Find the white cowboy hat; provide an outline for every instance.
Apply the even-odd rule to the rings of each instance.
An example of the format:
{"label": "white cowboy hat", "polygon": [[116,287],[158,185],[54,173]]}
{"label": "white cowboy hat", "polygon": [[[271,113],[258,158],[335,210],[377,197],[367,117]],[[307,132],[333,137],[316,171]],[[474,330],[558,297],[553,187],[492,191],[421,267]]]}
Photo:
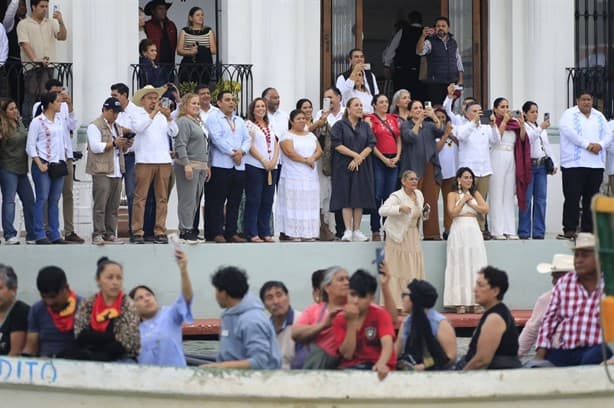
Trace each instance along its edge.
{"label": "white cowboy hat", "polygon": [[541,274],[547,274],[555,272],[566,272],[574,270],[573,255],[563,254],[555,254],[553,257],[552,263],[541,263],[537,265],[537,271]]}
{"label": "white cowboy hat", "polygon": [[143,97],[151,93],[156,93],[159,97],[163,95],[167,90],[167,86],[156,88],[151,85],[146,85],[140,89],[135,92],[132,98],[132,102],[137,106],[141,107],[143,106],[142,101]]}
{"label": "white cowboy hat", "polygon": [[582,233],[578,233],[575,239],[571,244],[570,247],[572,250],[583,249],[594,249],[596,244],[595,237],[592,233],[580,232]]}

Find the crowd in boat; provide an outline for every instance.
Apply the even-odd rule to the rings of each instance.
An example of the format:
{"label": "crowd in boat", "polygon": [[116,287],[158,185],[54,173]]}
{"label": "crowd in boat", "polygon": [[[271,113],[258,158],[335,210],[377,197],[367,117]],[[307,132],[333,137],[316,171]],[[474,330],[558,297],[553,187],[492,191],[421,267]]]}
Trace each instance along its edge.
{"label": "crowd in boat", "polygon": [[[313,303],[301,312],[291,306],[289,291],[283,281],[268,281],[260,289],[258,297],[250,293],[247,272],[234,266],[220,267],[210,276],[216,300],[222,310],[218,352],[215,361],[201,365],[206,368],[266,369],[321,369],[372,370],[383,380],[392,370],[409,371],[502,369],[522,368],[522,358],[535,348],[535,356],[523,364],[527,367],[570,366],[597,364],[612,356],[612,351],[602,341],[600,306],[604,283],[596,269],[595,238],[591,233],[580,233],[572,247],[573,255],[556,254],[552,262],[537,265],[538,272],[552,275],[553,289],[540,297],[529,321],[519,336],[513,315],[503,301],[509,285],[507,273],[493,266],[485,266],[478,271],[473,287],[474,303],[482,314],[465,355],[458,355],[455,330],[446,317],[434,309],[439,294],[427,280],[413,279],[399,295],[391,290],[391,275],[385,260],[379,263],[382,306],[375,303],[378,281],[370,272],[360,269],[351,274],[339,265],[312,273]],[[64,271],[59,266],[46,266],[38,272],[36,283],[41,299],[31,306],[17,299],[18,280],[15,271],[8,265],[0,264],[0,355],[37,357],[182,367],[187,366],[182,341],[182,323],[192,321],[191,304],[194,296],[185,253],[179,248],[175,252],[180,278],[179,296],[173,305],[159,305],[153,290],[145,284],[124,292],[122,265],[105,257],[98,259],[94,275],[98,292],[86,299],[71,289]],[[611,318],[604,318],[605,324],[611,324]]]}

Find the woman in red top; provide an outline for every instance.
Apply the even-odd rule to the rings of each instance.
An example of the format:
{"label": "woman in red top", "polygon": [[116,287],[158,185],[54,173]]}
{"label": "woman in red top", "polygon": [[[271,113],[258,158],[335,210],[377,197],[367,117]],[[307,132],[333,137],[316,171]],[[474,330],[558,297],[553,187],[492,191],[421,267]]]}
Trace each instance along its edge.
{"label": "woman in red top", "polygon": [[381,236],[380,232],[381,222],[380,217],[377,210],[383,202],[397,188],[398,170],[397,164],[400,158],[402,144],[400,137],[399,120],[397,114],[388,114],[389,103],[388,99],[384,94],[379,94],[373,97],[372,105],[374,109],[374,113],[366,115],[365,120],[371,127],[376,139],[376,145],[373,152],[376,158],[373,162],[374,172],[376,209],[372,211],[371,216],[372,241],[381,241]]}

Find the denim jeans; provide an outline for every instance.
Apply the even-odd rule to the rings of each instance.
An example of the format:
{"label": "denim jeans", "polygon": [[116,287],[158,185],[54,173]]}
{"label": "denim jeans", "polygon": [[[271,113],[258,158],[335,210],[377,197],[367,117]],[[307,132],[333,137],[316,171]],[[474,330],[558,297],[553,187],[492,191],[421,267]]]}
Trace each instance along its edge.
{"label": "denim jeans", "polygon": [[[63,189],[64,177],[53,179],[46,173],[42,173],[33,161],[31,169],[31,172],[35,187],[36,198],[34,208],[34,217],[33,215],[35,239],[38,240],[48,237],[52,242],[61,238],[59,227],[59,202]],[[49,231],[47,236],[44,226],[44,215],[45,205],[47,205]]]}
{"label": "denim jeans", "polygon": [[35,240],[33,219],[34,209],[34,194],[29,180],[27,174],[17,174],[4,169],[0,168],[0,186],[2,193],[2,226],[5,240],[17,236],[18,232],[14,229],[15,211],[15,197],[17,193],[22,204],[25,224],[27,234],[26,240]]}
{"label": "denim jeans", "polygon": [[[135,170],[135,158],[134,154],[125,155],[125,164],[124,183],[128,207],[128,225],[130,235],[132,238],[132,209],[136,185]],[[156,210],[154,190],[152,185],[148,193],[145,207],[144,220],[144,224],[143,228],[145,236],[153,236],[154,234],[155,216]]]}
{"label": "denim jeans", "polygon": [[[396,187],[398,172],[398,167],[392,168],[387,167],[382,161],[375,157],[373,161],[375,193],[376,208],[372,210],[370,218],[371,230],[373,232],[380,232],[381,223],[380,216],[378,212],[379,208],[392,192],[394,192]],[[394,157],[394,155],[385,155],[387,156]]]}
{"label": "denim jeans", "polygon": [[[561,367],[583,365],[593,365],[600,364],[603,360],[602,344],[588,347],[581,347],[573,349],[550,349],[546,355],[546,359],[556,366]],[[606,347],[606,358],[610,358],[612,355],[612,351]]]}
{"label": "denim jeans", "polygon": [[545,233],[546,200],[547,196],[547,175],[545,165],[542,164],[538,166],[532,165],[532,176],[531,181],[526,190],[526,208],[524,211],[519,209],[518,236],[522,237],[544,238]]}
{"label": "denim jeans", "polygon": [[[264,237],[272,235],[271,231],[270,222],[272,211],[273,200],[275,191],[275,184],[268,185],[268,175],[265,170],[250,165],[246,165],[246,175],[245,190],[246,200],[244,214],[244,224],[243,231],[246,239],[250,239],[257,236]],[[277,176],[277,170],[272,170],[272,181],[276,180]]]}

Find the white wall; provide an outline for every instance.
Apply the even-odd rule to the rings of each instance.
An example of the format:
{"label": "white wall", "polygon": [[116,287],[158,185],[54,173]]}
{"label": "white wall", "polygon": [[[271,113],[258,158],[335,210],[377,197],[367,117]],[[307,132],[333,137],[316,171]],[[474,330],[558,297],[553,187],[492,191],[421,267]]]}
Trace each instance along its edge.
{"label": "white wall", "polygon": [[221,25],[222,59],[228,63],[246,63],[253,64],[254,96],[259,96],[263,89],[270,86],[277,88],[281,97],[281,109],[287,111],[294,109],[295,102],[300,98],[308,96],[317,107],[320,97],[319,92],[320,70],[320,0],[314,0],[232,0],[221,0]]}

